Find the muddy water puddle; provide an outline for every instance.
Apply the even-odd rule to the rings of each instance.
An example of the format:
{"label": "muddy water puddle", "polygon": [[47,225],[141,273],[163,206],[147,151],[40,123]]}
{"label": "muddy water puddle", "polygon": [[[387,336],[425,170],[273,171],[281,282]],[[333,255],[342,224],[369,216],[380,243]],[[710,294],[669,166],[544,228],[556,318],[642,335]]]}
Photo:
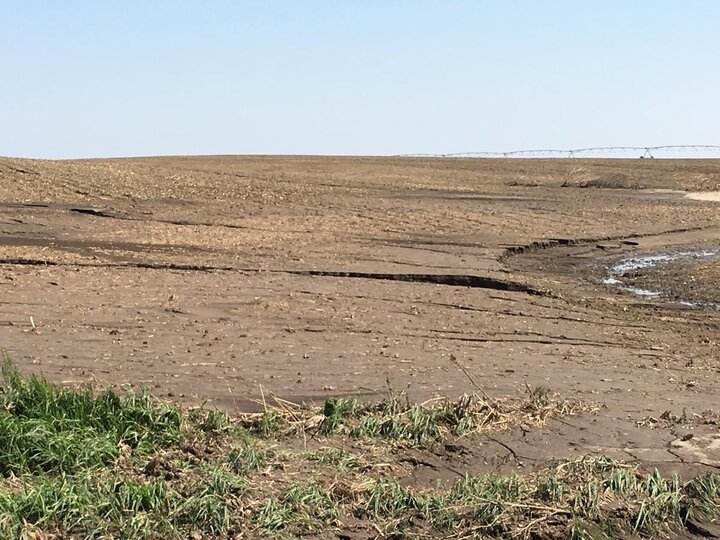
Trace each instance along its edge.
{"label": "muddy water puddle", "polygon": [[[688,281],[695,282],[694,271],[703,265],[713,262],[720,256],[720,245],[690,250],[657,252],[649,254],[625,257],[608,267],[608,275],[601,281],[606,285],[618,288],[644,298],[662,300],[687,307],[699,307],[720,309],[716,294],[711,294],[707,297],[698,296],[696,287],[690,287]],[[690,293],[687,298],[683,296],[684,291]]]}

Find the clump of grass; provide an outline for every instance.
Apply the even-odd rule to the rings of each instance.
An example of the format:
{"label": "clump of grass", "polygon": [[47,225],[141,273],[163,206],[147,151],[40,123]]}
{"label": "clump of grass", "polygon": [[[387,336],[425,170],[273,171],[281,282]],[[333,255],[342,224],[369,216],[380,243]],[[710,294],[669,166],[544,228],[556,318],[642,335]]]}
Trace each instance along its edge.
{"label": "clump of grass", "polygon": [[53,478],[45,476],[16,479],[17,486],[13,489],[0,489],[0,538],[20,538],[28,525],[77,537],[117,537],[130,539],[151,537],[176,538],[184,531],[200,531],[209,535],[223,535],[229,530],[231,514],[241,508],[240,498],[246,488],[243,480],[220,468],[209,467],[195,472],[195,479],[175,490],[168,482],[158,479],[131,479],[107,470],[101,474],[89,473]]}
{"label": "clump of grass", "polygon": [[345,450],[341,448],[330,448],[326,447],[315,451],[309,451],[304,453],[304,458],[320,465],[330,466],[338,469],[342,471],[362,471],[371,468],[371,465],[365,457]]}
{"label": "clump of grass", "polygon": [[104,475],[83,474],[71,477],[50,478],[42,476],[24,480],[17,488],[0,492],[0,515],[5,516],[0,521],[0,538],[21,538],[29,526],[42,528],[46,530],[61,530],[71,534],[82,534],[86,537],[118,535],[125,538],[140,538],[170,530],[172,526],[167,514],[177,500],[169,491],[165,483],[157,480],[137,481]]}
{"label": "clump of grass", "polygon": [[52,384],[40,377],[24,377],[6,360],[2,368],[3,385],[0,391],[0,473],[5,475],[9,473],[22,474],[28,472],[69,472],[110,463],[119,457],[122,448],[145,453],[178,441],[181,427],[181,415],[177,408],[153,398],[145,392],[138,393],[130,392],[121,396],[110,389],[96,396],[90,389],[69,390]]}
{"label": "clump of grass", "polygon": [[226,461],[233,471],[237,473],[246,475],[251,473],[260,472],[267,468],[270,459],[272,455],[271,452],[261,448],[256,442],[245,440],[238,444],[232,445],[228,451]]}
{"label": "clump of grass", "polygon": [[517,476],[500,476],[494,475],[478,476],[466,475],[455,482],[450,491],[447,498],[455,503],[470,504],[473,508],[473,520],[477,526],[482,527],[487,531],[502,532],[501,520],[508,509],[507,503],[513,504],[528,499],[529,489],[524,480]]}
{"label": "clump of grass", "polygon": [[204,411],[200,409],[197,409],[190,412],[189,416],[190,420],[194,422],[200,430],[206,433],[218,433],[225,432],[231,427],[231,422],[228,413],[222,410],[214,409]]}
{"label": "clump of grass", "polygon": [[518,500],[524,497],[528,492],[528,488],[522,478],[516,475],[502,476],[497,475],[475,476],[467,474],[465,476],[457,480],[453,485],[450,491],[450,497],[455,500]]}
{"label": "clump of grass", "polygon": [[717,520],[720,516],[720,475],[711,471],[696,477],[686,484],[683,489],[688,506],[686,514],[688,518],[694,517],[711,520]]}
{"label": "clump of grass", "polygon": [[422,509],[423,519],[429,524],[431,528],[443,533],[448,532],[457,527],[460,522],[460,517],[455,509],[451,506],[449,506],[447,498],[437,494],[432,494],[426,498]]}
{"label": "clump of grass", "polygon": [[439,411],[431,408],[425,408],[419,405],[415,405],[411,409],[398,413],[385,415],[381,414],[362,416],[357,424],[348,431],[351,436],[359,438],[375,438],[380,437],[399,441],[403,441],[420,446],[425,444],[429,441],[438,441],[444,438],[439,421]]}
{"label": "clump of grass", "polygon": [[311,481],[310,482],[293,486],[279,497],[269,499],[263,507],[254,515],[253,520],[259,529],[269,532],[277,532],[293,526],[305,532],[316,530],[327,524],[333,524],[339,515],[339,507],[332,494],[324,490],[318,481]]}
{"label": "clump of grass", "polygon": [[278,498],[271,498],[265,504],[259,512],[254,517],[254,525],[261,530],[270,533],[281,531],[292,525],[296,519],[297,513],[291,505],[282,503]]}
{"label": "clump of grass", "polygon": [[664,478],[655,470],[640,482],[636,489],[639,506],[636,512],[634,530],[653,532],[663,527],[672,526],[682,527],[688,516],[688,506],[682,503],[684,496],[681,482],[675,474],[669,479]]}
{"label": "clump of grass", "polygon": [[563,416],[594,409],[591,405],[563,400],[553,396],[546,388],[530,391],[527,398],[520,400],[499,400],[489,401],[476,395],[464,395],[456,400],[433,400],[420,404],[411,404],[405,394],[391,394],[381,401],[372,403],[361,403],[351,398],[331,398],[325,401],[320,410],[297,407],[290,409],[285,401],[277,409],[269,408],[261,414],[245,415],[241,422],[253,432],[265,437],[279,433],[289,435],[305,432],[330,436],[341,434],[361,439],[373,439],[380,438],[419,447],[443,441],[452,436],[456,437],[496,429],[504,429],[521,424],[541,426],[552,416]]}
{"label": "clump of grass", "polygon": [[262,437],[268,437],[276,433],[280,430],[282,420],[279,412],[272,409],[267,409],[255,420],[251,420],[249,423],[251,432]]}
{"label": "clump of grass", "polygon": [[[709,473],[684,483],[675,475],[665,479],[656,469],[644,476],[635,468],[605,457],[584,457],[580,459],[559,463],[552,470],[553,483],[557,485],[555,493],[564,492],[557,500],[569,504],[575,516],[602,522],[608,514],[624,514],[635,533],[652,534],[667,528],[681,528],[694,513],[701,513],[710,516],[717,516],[720,500],[720,475]],[[547,481],[538,484],[538,494],[547,494]]]}
{"label": "clump of grass", "polygon": [[212,494],[192,495],[185,498],[174,510],[172,515],[173,525],[188,528],[193,531],[203,531],[213,535],[224,535],[230,527],[230,509],[227,502],[220,496]]}
{"label": "clump of grass", "polygon": [[246,488],[246,484],[244,480],[233,472],[229,471],[222,465],[218,465],[205,468],[198,471],[200,473],[194,492],[198,493],[200,496],[213,495],[223,498],[232,495],[238,495],[243,493]]}
{"label": "clump of grass", "polygon": [[531,477],[487,475],[483,476],[466,475],[455,482],[447,491],[435,490],[415,492],[391,480],[379,479],[372,485],[363,487],[356,506],[378,520],[385,520],[394,527],[420,520],[439,532],[452,530],[461,535],[478,534],[501,537],[526,535],[563,522],[567,528],[560,536],[579,538],[614,537],[621,531],[644,535],[656,535],[666,531],[682,529],[690,516],[702,512],[707,517],[718,515],[720,500],[720,475],[709,473],[684,484],[676,477],[664,478],[656,471],[643,476],[627,465],[605,458],[588,457],[584,459],[560,463]]}
{"label": "clump of grass", "polygon": [[325,434],[332,434],[338,431],[343,425],[346,420],[354,415],[359,406],[357,400],[344,398],[330,398],[324,402],[322,411],[324,418],[320,426],[321,432]]}
{"label": "clump of grass", "polygon": [[364,510],[375,518],[396,518],[403,515],[410,516],[424,508],[424,504],[423,500],[415,495],[409,490],[401,485],[396,480],[382,479],[376,480],[372,488],[368,493],[367,500],[364,506]]}
{"label": "clump of grass", "polygon": [[550,473],[539,478],[537,482],[536,492],[539,499],[545,502],[552,503],[562,500],[565,493],[565,487],[556,474]]}

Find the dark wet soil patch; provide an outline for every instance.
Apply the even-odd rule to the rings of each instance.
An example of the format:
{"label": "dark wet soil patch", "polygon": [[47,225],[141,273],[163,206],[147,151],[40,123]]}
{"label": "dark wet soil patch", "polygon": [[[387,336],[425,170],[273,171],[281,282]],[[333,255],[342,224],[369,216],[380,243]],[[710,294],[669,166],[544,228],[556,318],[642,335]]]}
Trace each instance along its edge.
{"label": "dark wet soil patch", "polygon": [[662,298],[683,304],[689,307],[709,307],[720,308],[720,260],[716,257],[711,258],[673,261],[656,267],[635,270],[625,275],[624,280],[629,286],[637,289],[657,291]]}
{"label": "dark wet soil patch", "polygon": [[711,227],[701,226],[698,227],[686,227],[668,230],[661,233],[650,233],[606,236],[579,238],[554,238],[545,240],[535,241],[527,244],[510,246],[506,247],[500,259],[501,262],[515,255],[521,255],[558,247],[563,246],[583,246],[607,242],[616,241],[621,244],[631,246],[636,246],[640,243],[634,239],[704,230]]}

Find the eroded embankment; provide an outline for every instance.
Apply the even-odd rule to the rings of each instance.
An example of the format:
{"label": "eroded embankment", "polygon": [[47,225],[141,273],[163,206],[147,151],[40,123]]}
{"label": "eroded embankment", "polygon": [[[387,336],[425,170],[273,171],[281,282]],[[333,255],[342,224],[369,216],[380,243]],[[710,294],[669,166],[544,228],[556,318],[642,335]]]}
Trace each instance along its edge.
{"label": "eroded embankment", "polygon": [[720,308],[720,288],[718,288],[720,268],[718,259],[720,247],[703,247],[689,250],[664,252],[624,259],[610,268],[610,275],[604,280],[605,284],[617,286],[634,294],[664,301],[676,303],[685,307]]}
{"label": "eroded embankment", "polygon": [[719,308],[720,297],[718,260],[720,256],[720,235],[718,229],[703,227],[690,227],[653,234],[611,237],[553,239],[507,248],[500,259],[511,268],[535,275],[541,274],[572,281],[582,286],[601,285],[608,290],[619,291],[661,304],[668,303],[686,308]]}

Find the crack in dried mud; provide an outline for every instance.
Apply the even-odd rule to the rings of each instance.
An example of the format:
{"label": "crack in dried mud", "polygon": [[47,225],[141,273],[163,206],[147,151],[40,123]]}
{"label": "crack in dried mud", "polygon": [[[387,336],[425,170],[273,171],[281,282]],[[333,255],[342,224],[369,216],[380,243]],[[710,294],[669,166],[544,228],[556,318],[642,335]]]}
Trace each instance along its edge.
{"label": "crack in dried mud", "polygon": [[609,342],[595,342],[588,340],[579,340],[554,336],[550,336],[546,339],[520,339],[521,335],[514,339],[509,339],[485,337],[469,337],[434,335],[422,335],[400,334],[409,337],[435,339],[473,343],[523,343],[547,345],[568,345],[598,347],[609,348],[619,348],[637,350],[647,350],[643,347],[631,346],[623,343]]}
{"label": "crack in dried mud", "polygon": [[644,238],[681,233],[701,231],[714,228],[717,225],[705,225],[703,226],[689,227],[667,230],[659,232],[650,232],[646,233],[614,235],[584,238],[554,238],[549,240],[535,241],[528,244],[507,247],[498,260],[501,262],[513,256],[556,247],[561,246],[580,246],[593,243],[613,241],[626,242],[631,246],[636,244],[628,239],[635,238]]}
{"label": "crack in dried mud", "polygon": [[390,281],[418,282],[461,287],[476,288],[526,293],[531,295],[546,296],[545,292],[525,284],[517,282],[473,275],[451,274],[415,274],[393,273],[376,273],[349,271],[329,271],[308,270],[304,271],[285,271],[297,275],[348,278],[370,279]]}
{"label": "crack in dried mud", "polygon": [[396,281],[418,283],[425,283],[458,287],[476,288],[526,293],[532,295],[543,296],[548,293],[522,283],[481,276],[458,274],[420,274],[398,273],[379,273],[348,271],[261,269],[253,268],[239,268],[228,266],[216,266],[168,263],[131,262],[125,263],[87,263],[77,262],[71,263],[40,259],[20,258],[5,258],[0,260],[0,264],[11,265],[42,266],[64,266],[106,268],[132,268],[208,272],[220,271],[254,273],[268,272],[302,276],[346,278],[355,279],[368,279],[384,281]]}

